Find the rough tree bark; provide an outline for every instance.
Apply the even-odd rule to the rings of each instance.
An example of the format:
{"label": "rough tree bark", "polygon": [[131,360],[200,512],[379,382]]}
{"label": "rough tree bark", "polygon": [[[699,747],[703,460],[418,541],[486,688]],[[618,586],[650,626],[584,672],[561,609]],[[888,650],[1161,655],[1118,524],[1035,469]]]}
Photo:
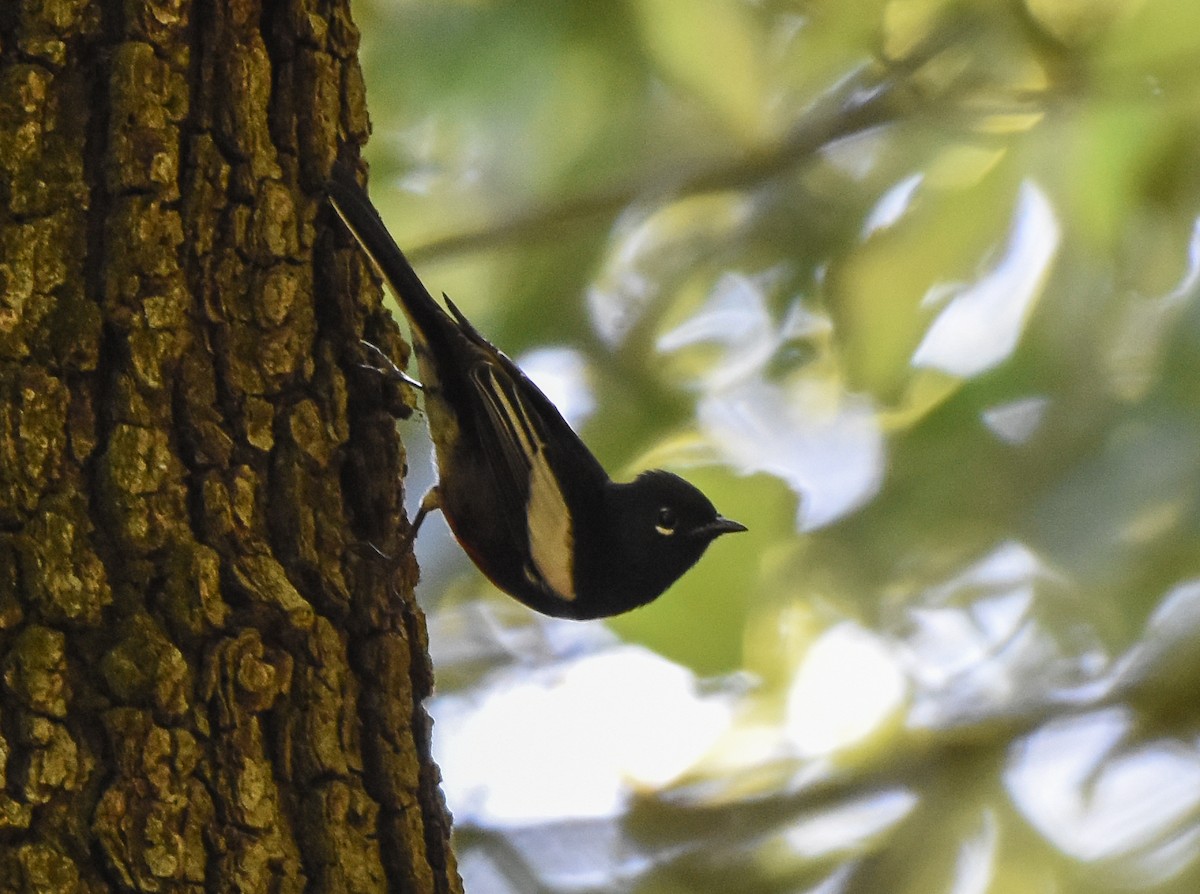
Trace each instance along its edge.
{"label": "rough tree bark", "polygon": [[402,399],[355,366],[358,338],[402,349],[363,267],[320,200],[320,186],[338,153],[352,158],[368,130],[347,0],[6,0],[0,4],[0,889],[7,891],[353,891],[450,892],[460,890],[422,700],[432,686],[422,618],[412,599],[413,565],[395,594],[382,562],[361,544],[397,545],[402,457],[392,416]]}

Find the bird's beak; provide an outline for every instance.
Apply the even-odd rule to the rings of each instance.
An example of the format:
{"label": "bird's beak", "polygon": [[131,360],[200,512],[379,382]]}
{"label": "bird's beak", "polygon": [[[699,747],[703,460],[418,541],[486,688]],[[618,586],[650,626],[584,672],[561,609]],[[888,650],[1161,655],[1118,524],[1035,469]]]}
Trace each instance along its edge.
{"label": "bird's beak", "polygon": [[718,516],[717,518],[700,529],[700,532],[713,538],[724,534],[738,532],[743,532],[749,530],[746,526],[733,520]]}

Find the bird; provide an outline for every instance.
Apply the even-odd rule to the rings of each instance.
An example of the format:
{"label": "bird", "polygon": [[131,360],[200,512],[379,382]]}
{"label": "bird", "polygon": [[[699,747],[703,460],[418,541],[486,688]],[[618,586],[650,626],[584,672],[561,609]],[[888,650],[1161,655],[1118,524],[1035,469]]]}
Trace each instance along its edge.
{"label": "bird", "polygon": [[715,538],[748,528],[722,515],[699,489],[675,474],[660,470],[645,471],[628,482],[614,482],[555,406],[510,358],[481,335],[444,292],[445,309],[435,301],[385,226],[365,190],[350,173],[335,173],[325,186],[330,205],[394,293],[409,322],[439,480],[424,498],[407,534],[411,543],[428,513],[440,509],[464,552],[494,585],[534,611],[557,618],[588,620],[621,614],[655,600],[698,561]]}

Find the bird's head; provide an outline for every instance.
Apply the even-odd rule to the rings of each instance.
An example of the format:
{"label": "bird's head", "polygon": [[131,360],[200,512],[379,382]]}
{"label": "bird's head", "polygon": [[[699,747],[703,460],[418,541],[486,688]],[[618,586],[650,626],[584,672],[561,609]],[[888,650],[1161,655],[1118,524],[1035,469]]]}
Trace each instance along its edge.
{"label": "bird's head", "polygon": [[620,580],[634,607],[656,598],[698,560],[712,541],[723,534],[747,530],[744,525],[721,516],[711,502],[698,488],[676,475],[659,470],[642,473],[633,482],[610,485],[607,525],[610,537],[608,554],[613,565],[608,574]]}

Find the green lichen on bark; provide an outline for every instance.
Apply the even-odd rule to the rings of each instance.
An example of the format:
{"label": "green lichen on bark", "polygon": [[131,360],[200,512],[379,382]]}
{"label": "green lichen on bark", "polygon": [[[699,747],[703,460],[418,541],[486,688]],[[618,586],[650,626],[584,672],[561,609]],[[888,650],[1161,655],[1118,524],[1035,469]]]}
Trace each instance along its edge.
{"label": "green lichen on bark", "polygon": [[39,504],[51,483],[67,474],[64,463],[69,395],[59,379],[42,369],[11,364],[0,364],[0,523],[9,526],[28,516]]}
{"label": "green lichen on bark", "polygon": [[2,675],[4,686],[20,707],[33,714],[60,719],[66,716],[69,688],[66,679],[66,636],[59,631],[38,625],[24,627],[11,643],[4,660]]}
{"label": "green lichen on bark", "polygon": [[166,890],[170,882],[195,885],[197,890],[206,877],[207,851],[202,832],[214,820],[214,804],[198,773],[204,750],[189,731],[158,726],[149,712],[130,708],[115,708],[104,713],[103,722],[110,749],[115,756],[114,777],[101,796],[93,814],[92,828],[109,872],[127,889],[147,891]]}
{"label": "green lichen on bark", "polygon": [[14,538],[19,558],[19,572],[29,606],[37,616],[51,623],[69,627],[96,627],[102,622],[104,609],[113,601],[105,566],[91,545],[92,526],[78,494],[63,494],[45,500],[22,533]]}
{"label": "green lichen on bark", "polygon": [[80,746],[63,721],[67,718],[73,693],[67,677],[66,637],[59,631],[38,625],[28,625],[12,641],[0,672],[8,706],[6,718],[15,735],[9,743],[10,755],[19,751],[22,761],[8,761],[8,791],[13,792],[18,803],[26,805],[33,811],[81,788],[88,771]]}
{"label": "green lichen on bark", "polygon": [[161,58],[149,42],[129,39],[112,49],[108,99],[110,104],[107,163],[105,169],[109,189],[114,192],[133,189],[155,189],[161,197],[174,198],[178,189],[181,147],[178,129],[188,111],[188,90],[184,70]]}
{"label": "green lichen on bark", "polygon": [[78,259],[82,253],[81,235],[70,214],[64,211],[26,222],[12,223],[0,230],[0,358],[20,360],[36,349],[35,340],[58,309],[64,290],[77,294],[79,285],[70,281],[78,272]]}
{"label": "green lichen on bark", "polygon": [[77,864],[62,851],[49,844],[28,843],[17,846],[0,859],[0,885],[4,890],[31,894],[47,892],[66,894],[82,894],[89,889],[82,882]]}
{"label": "green lichen on bark", "polygon": [[156,716],[170,722],[180,721],[188,710],[193,689],[190,669],[183,654],[148,613],[139,613],[122,623],[121,638],[100,660],[99,670],[116,703],[128,705],[145,705],[152,708]]}
{"label": "green lichen on bark", "polygon": [[301,631],[310,629],[315,619],[314,607],[302,596],[290,580],[284,567],[271,556],[251,555],[239,558],[234,564],[233,575],[235,581],[248,597],[253,599],[289,626]]}
{"label": "green lichen on bark", "polygon": [[220,577],[220,555],[213,549],[201,543],[177,544],[172,550],[165,564],[166,574],[159,606],[164,622],[176,640],[188,646],[195,646],[213,633],[224,628],[230,615],[230,607],[223,601]]}
{"label": "green lichen on bark", "polygon": [[189,538],[183,527],[186,521],[186,490],[183,467],[172,449],[169,432],[159,428],[120,424],[114,428],[104,451],[98,459],[98,491],[105,507],[109,532],[123,547],[139,553],[146,553]]}

